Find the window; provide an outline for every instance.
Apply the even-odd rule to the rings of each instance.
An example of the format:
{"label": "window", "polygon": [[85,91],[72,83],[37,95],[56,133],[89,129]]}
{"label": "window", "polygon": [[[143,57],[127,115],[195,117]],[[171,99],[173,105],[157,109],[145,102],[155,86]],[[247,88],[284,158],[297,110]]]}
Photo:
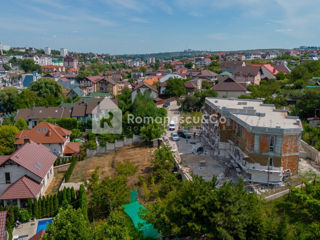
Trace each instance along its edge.
{"label": "window", "polygon": [[5,172],[5,178],[6,184],[10,184],[11,182],[11,177],[9,172]]}
{"label": "window", "polygon": [[271,157],[269,157],[268,162],[268,168],[271,169],[272,169],[274,162],[273,163],[273,158]]}
{"label": "window", "polygon": [[43,131],[45,134],[47,132],[47,128],[44,128]]}
{"label": "window", "polygon": [[269,151],[272,152],[274,151],[275,141],[275,136],[270,136]]}
{"label": "window", "polygon": [[41,128],[38,128],[37,131],[39,134],[41,132]]}

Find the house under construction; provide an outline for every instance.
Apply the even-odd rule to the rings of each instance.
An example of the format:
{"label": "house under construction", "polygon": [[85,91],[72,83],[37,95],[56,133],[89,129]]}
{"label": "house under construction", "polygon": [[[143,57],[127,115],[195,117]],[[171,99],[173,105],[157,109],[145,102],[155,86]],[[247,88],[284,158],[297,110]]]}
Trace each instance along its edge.
{"label": "house under construction", "polygon": [[265,104],[260,100],[249,100],[218,98],[206,98],[203,114],[209,116],[216,115],[220,121],[213,121],[207,118],[205,123],[203,123],[202,132],[203,139],[212,148],[213,152],[218,152],[222,149],[228,153],[230,157],[246,174],[245,178],[252,182],[267,184],[281,184],[285,177],[297,173],[298,169],[299,147],[300,140],[303,129],[301,122],[298,117],[288,116],[286,111],[276,109],[274,105],[270,104]]}

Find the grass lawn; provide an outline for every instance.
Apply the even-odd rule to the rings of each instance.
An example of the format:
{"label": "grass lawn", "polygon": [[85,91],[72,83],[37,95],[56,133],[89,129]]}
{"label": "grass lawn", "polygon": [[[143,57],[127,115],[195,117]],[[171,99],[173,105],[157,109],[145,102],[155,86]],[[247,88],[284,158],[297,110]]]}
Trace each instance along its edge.
{"label": "grass lawn", "polygon": [[181,126],[185,127],[189,127],[193,126],[200,127],[201,125],[202,113],[200,112],[185,112],[181,114],[181,122],[182,120]]}

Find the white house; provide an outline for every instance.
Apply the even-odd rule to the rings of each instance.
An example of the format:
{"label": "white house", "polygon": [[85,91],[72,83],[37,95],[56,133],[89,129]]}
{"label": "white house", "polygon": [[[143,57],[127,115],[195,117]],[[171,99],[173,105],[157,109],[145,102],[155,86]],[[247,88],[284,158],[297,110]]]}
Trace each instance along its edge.
{"label": "white house", "polygon": [[38,198],[44,195],[53,178],[54,173],[53,166],[57,156],[51,153],[49,149],[43,145],[32,142],[30,139],[25,139],[25,144],[15,152],[13,154],[5,156],[0,156],[0,200],[3,205],[16,205],[23,208],[27,206],[27,199],[32,198]]}

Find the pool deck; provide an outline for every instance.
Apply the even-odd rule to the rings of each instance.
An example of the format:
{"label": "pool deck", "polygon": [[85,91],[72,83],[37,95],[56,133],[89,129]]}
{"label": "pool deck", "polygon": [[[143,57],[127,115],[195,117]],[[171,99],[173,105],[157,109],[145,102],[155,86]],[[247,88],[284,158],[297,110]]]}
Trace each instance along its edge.
{"label": "pool deck", "polygon": [[44,219],[30,220],[29,222],[22,224],[17,227],[13,229],[13,240],[16,239],[18,239],[19,236],[27,236],[24,238],[19,238],[19,240],[27,240],[36,234],[37,227],[38,223],[38,221],[49,219],[53,219],[51,218],[42,218]]}

